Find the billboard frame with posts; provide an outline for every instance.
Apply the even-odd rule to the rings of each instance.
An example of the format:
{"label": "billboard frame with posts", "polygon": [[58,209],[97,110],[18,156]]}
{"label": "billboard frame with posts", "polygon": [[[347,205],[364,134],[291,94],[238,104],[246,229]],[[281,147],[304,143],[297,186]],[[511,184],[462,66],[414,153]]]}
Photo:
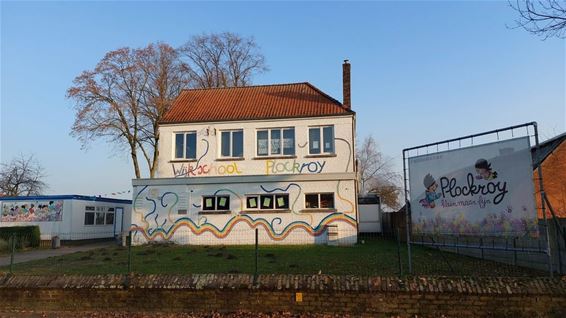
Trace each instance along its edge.
{"label": "billboard frame with posts", "polygon": [[[429,242],[412,240],[413,228],[409,175],[409,159],[428,155],[441,154],[450,151],[488,145],[492,143],[504,142],[523,137],[527,137],[529,141],[533,138],[535,149],[539,149],[539,144],[538,127],[536,122],[531,122],[523,124],[516,125],[475,134],[422,145],[403,149],[403,169],[405,202],[406,224],[406,237],[408,252],[409,274],[413,273],[411,245],[421,245],[439,248],[453,248],[457,249],[464,248],[481,249],[483,255],[483,249],[533,253],[541,253],[545,254],[548,262],[548,269],[551,277],[553,273],[550,245],[550,237],[546,212],[543,183],[542,171],[539,158],[539,151],[535,151],[536,158],[532,162],[532,171],[537,170],[538,176],[538,187],[540,194],[541,207],[544,223],[544,233],[538,236],[539,243],[543,238],[543,234],[546,238],[546,249],[539,249],[510,246],[490,246],[462,244],[458,241],[454,242],[440,242],[433,239]],[[533,188],[533,199],[537,193]],[[482,140],[477,143],[478,139]],[[533,145],[530,141],[529,145]]]}

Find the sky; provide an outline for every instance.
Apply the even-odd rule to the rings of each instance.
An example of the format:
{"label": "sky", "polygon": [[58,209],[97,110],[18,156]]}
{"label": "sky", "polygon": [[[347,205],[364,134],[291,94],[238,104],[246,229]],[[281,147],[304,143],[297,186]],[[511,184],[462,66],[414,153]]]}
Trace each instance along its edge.
{"label": "sky", "polygon": [[228,31],[255,38],[266,58],[270,71],[255,78],[254,84],[288,83],[308,81],[338,100],[342,100],[342,61],[347,58],[352,63],[352,107],[357,113],[357,134],[359,138],[371,135],[376,139],[382,152],[391,159],[393,170],[401,172],[403,148],[532,121],[538,121],[542,141],[564,131],[566,119],[565,58],[564,40],[552,38],[545,41],[521,29],[512,28],[517,15],[504,1],[280,2],[19,2],[1,1],[0,9],[0,161],[5,162],[20,154],[33,154],[45,169],[49,194],[71,194],[102,195],[130,190],[134,173],[127,153],[103,141],[93,141],[88,149],[82,149],[80,143],[68,134],[74,119],[73,102],[64,97],[74,77],[93,68],[106,52],[122,47],[140,47],[160,40],[177,47],[196,34]]}

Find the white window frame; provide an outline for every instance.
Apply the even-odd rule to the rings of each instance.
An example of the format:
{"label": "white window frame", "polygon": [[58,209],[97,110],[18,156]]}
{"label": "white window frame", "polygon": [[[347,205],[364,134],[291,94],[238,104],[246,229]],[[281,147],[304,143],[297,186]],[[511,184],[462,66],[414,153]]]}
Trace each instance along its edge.
{"label": "white window frame", "polygon": [[[85,206],[85,216],[83,221],[83,225],[86,226],[95,226],[96,222],[96,210],[94,206]],[[93,215],[92,224],[86,224],[86,216],[87,214],[91,214]]]}
{"label": "white window frame", "polygon": [[[105,218],[104,226],[105,225],[114,225],[116,217],[115,208],[113,207],[108,207],[106,211]],[[113,223],[108,223],[108,215],[113,215],[112,222]]]}
{"label": "white window frame", "polygon": [[[295,127],[291,126],[289,127],[284,127],[262,128],[256,129],[255,140],[255,156],[265,158],[274,157],[292,157],[296,156],[296,131]],[[284,154],[284,130],[293,130],[293,154]],[[258,140],[258,133],[262,131],[267,131],[268,138],[267,140],[268,146],[267,155],[259,154]],[[271,133],[272,130],[279,130],[280,134],[280,154],[272,154],[271,152],[272,148]]]}
{"label": "white window frame", "polygon": [[[244,157],[245,145],[245,138],[244,129],[226,129],[224,130],[219,130],[218,137],[218,158],[225,159],[231,159],[229,158],[238,159],[243,159]],[[241,131],[242,133],[242,156],[233,156],[233,136],[234,132],[239,132]],[[224,133],[225,132],[229,132],[230,134],[230,156],[223,156],[222,151],[222,133]]]}
{"label": "white window frame", "polygon": [[[195,157],[193,158],[187,158],[186,155],[186,144],[187,134],[195,134],[195,137],[198,137],[197,133],[198,132],[189,130],[190,131],[179,131],[173,132],[172,145],[172,160],[196,160],[198,148],[197,143],[198,145],[198,139],[195,143]],[[178,134],[183,134],[183,156],[181,157],[176,157],[176,138]]]}
{"label": "white window frame", "polygon": [[[335,126],[333,125],[322,125],[318,126],[309,126],[307,131],[308,137],[308,145],[307,143],[309,155],[334,155],[336,152],[335,142],[336,138],[335,133]],[[311,153],[311,149],[310,144],[311,146],[310,131],[312,129],[319,129],[320,135],[320,143],[319,147],[320,149],[320,153]],[[324,147],[324,141],[325,143],[324,134],[324,128],[326,128],[327,127],[331,127],[332,129],[333,141],[332,139],[333,151],[331,152],[325,152]]]}
{"label": "white window frame", "polygon": [[[116,220],[116,214],[115,212],[116,208],[107,206],[85,206],[85,216],[83,221],[83,225],[89,227],[113,226]],[[93,224],[86,224],[86,214],[93,214]],[[101,223],[97,223],[97,214],[103,214],[104,216]],[[108,215],[113,213],[113,222],[108,225]]]}

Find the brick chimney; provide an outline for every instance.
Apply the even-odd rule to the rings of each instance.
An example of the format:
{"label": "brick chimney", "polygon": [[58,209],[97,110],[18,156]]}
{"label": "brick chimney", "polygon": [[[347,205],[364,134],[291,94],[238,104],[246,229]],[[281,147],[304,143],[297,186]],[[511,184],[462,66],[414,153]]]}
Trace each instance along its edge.
{"label": "brick chimney", "polygon": [[346,109],[350,110],[351,108],[351,85],[350,74],[350,70],[351,64],[350,66],[349,60],[345,59],[343,65],[343,105]]}

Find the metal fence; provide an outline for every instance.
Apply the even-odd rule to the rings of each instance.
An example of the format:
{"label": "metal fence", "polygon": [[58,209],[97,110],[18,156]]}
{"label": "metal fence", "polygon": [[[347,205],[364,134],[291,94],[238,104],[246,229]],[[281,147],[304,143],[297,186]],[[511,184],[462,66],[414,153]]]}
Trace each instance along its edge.
{"label": "metal fence", "polygon": [[[111,232],[104,238],[93,239],[93,233],[66,233],[71,237],[84,239],[60,241],[60,248],[56,238],[34,247],[28,245],[29,238],[13,236],[9,241],[0,241],[0,271],[9,272],[15,275],[106,274],[144,273],[149,274],[227,273],[272,274],[313,274],[372,276],[408,276],[407,246],[402,241],[403,235],[400,229],[396,228],[388,233],[362,233],[357,236],[357,243],[346,246],[333,246],[326,244],[276,244],[266,239],[264,228],[256,228],[245,232],[232,231],[233,241],[239,237],[245,238],[241,244],[218,245],[218,240],[213,239],[196,242],[190,239],[194,234],[187,229],[179,229],[174,235],[188,239],[175,242],[163,240],[141,245],[131,245],[139,233],[133,232],[114,237]],[[483,253],[466,249],[419,246],[413,246],[413,274],[427,276],[545,276],[547,272],[526,267],[523,261],[529,259],[528,254],[517,253],[516,262],[512,253],[504,257],[494,254],[489,248],[490,241],[483,241]],[[251,230],[253,239],[249,242]],[[102,233],[96,233],[99,238]]]}

